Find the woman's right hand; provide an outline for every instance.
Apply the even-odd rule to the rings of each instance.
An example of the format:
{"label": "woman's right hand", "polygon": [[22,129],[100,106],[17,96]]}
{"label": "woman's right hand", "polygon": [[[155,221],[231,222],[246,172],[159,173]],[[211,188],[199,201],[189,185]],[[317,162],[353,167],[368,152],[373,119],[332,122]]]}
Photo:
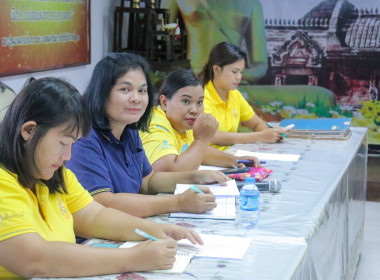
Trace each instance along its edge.
{"label": "woman's right hand", "polygon": [[209,114],[201,113],[197,118],[195,122],[194,121],[193,132],[194,139],[200,140],[209,143],[214,136],[218,128],[219,124],[219,123],[213,115]]}
{"label": "woman's right hand", "polygon": [[198,186],[199,189],[204,192],[204,194],[196,192],[191,189],[189,189],[182,193],[177,195],[179,203],[179,209],[181,209],[181,212],[196,213],[202,213],[213,210],[216,207],[215,196],[216,195],[212,194],[208,187]]}
{"label": "woman's right hand", "polygon": [[133,247],[124,250],[132,250],[134,257],[134,262],[135,267],[134,271],[147,271],[159,269],[171,269],[174,263],[177,250],[177,241],[168,237],[167,239],[160,239],[156,241],[147,240]]}
{"label": "woman's right hand", "polygon": [[259,142],[272,143],[276,143],[282,140],[283,140],[283,136],[281,134],[286,132],[284,129],[280,128],[268,128],[258,132],[253,132],[257,135],[259,135],[258,140]]}

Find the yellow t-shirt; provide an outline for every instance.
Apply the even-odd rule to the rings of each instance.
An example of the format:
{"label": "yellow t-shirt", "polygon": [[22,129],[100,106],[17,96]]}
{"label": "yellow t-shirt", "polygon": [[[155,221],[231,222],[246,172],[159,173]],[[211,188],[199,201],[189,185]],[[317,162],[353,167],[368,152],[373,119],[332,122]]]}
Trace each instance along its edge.
{"label": "yellow t-shirt", "polygon": [[[36,186],[36,197],[31,190],[22,186],[17,179],[17,175],[3,168],[0,168],[0,241],[22,234],[29,233],[37,233],[46,240],[51,241],[64,241],[74,243],[76,242],[73,226],[73,219],[71,214],[87,206],[93,199],[90,195],[80,184],[73,173],[69,169],[64,169],[64,177],[68,194],[49,194],[48,188],[44,183]],[[0,266],[0,279],[17,277],[12,273],[7,271],[4,267]],[[41,216],[39,206],[44,217]]]}
{"label": "yellow t-shirt", "polygon": [[145,152],[150,164],[152,164],[163,156],[171,154],[179,155],[180,154],[187,150],[187,149],[191,144],[194,140],[193,135],[193,131],[191,130],[186,131],[180,134],[173,128],[167,118],[165,113],[160,106],[156,106],[153,110],[152,114],[152,118],[149,127],[149,132],[139,132]]}
{"label": "yellow t-shirt", "polygon": [[[219,124],[218,130],[224,132],[237,132],[240,122],[249,120],[254,116],[255,112],[250,105],[241,94],[238,89],[229,91],[228,94],[227,102],[223,101],[220,97],[215,88],[211,80],[205,85],[204,91],[205,95],[204,104],[204,113],[210,113],[218,120]],[[220,150],[226,150],[229,146],[221,146],[211,145]]]}

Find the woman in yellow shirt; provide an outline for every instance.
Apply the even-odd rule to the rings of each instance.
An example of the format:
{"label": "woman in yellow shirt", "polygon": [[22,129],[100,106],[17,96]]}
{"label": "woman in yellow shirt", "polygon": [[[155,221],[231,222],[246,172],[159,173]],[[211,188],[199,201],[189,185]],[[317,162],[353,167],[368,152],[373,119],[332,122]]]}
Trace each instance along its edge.
{"label": "woman in yellow shirt", "polygon": [[[87,191],[79,184],[74,174],[64,167],[64,162],[70,159],[72,144],[83,135],[87,135],[90,129],[90,116],[84,101],[77,90],[68,83],[55,78],[45,78],[31,82],[12,102],[0,126],[0,279],[23,277],[76,277],[170,268],[174,263],[176,251],[176,240],[186,238],[194,243],[203,243],[196,232],[175,225],[159,224],[129,215],[114,209],[107,208],[94,201]],[[88,247],[75,243],[75,235],[90,238],[95,237],[120,241],[145,239],[134,232],[136,227],[158,238],[156,242],[148,241],[128,249]]]}
{"label": "woman in yellow shirt", "polygon": [[144,149],[150,163],[155,171],[185,171],[198,169],[201,164],[225,167],[232,167],[239,166],[237,160],[242,159],[251,160],[256,167],[258,164],[257,158],[248,156],[242,157],[238,157],[218,150],[208,145],[216,131],[219,124],[212,115],[203,113],[203,105],[204,95],[202,83],[195,75],[193,71],[188,69],[179,69],[169,74],[163,83],[159,91],[160,95],[160,105],[154,108],[151,121],[149,127],[149,131],[140,131],[140,135]]}
{"label": "woman in yellow shirt", "polygon": [[[201,79],[205,85],[204,91],[205,95],[204,106],[204,111],[213,115],[219,121],[219,127],[211,142],[217,149],[224,150],[231,145],[241,143],[249,143],[260,142],[275,143],[283,139],[282,133],[286,133],[286,130],[282,128],[268,128],[266,122],[256,115],[252,108],[237,89],[247,62],[247,56],[245,52],[233,44],[226,42],[221,42],[211,50],[208,61],[200,74]],[[240,123],[254,132],[245,133],[237,133]]]}

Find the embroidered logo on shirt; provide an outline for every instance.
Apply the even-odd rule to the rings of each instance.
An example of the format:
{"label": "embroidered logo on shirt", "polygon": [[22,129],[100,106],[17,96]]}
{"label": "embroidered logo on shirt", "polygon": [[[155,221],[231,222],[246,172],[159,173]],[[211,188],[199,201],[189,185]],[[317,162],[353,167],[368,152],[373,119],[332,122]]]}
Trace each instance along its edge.
{"label": "embroidered logo on shirt", "polygon": [[233,109],[233,115],[236,120],[237,116],[238,118],[237,113],[236,109]]}
{"label": "embroidered logo on shirt", "polygon": [[11,214],[6,213],[2,215],[0,215],[0,223],[2,220],[6,220],[19,217],[23,217],[24,215],[23,211],[19,213],[15,213]]}
{"label": "embroidered logo on shirt", "polygon": [[71,213],[67,210],[66,206],[59,197],[58,202],[58,204],[59,210],[62,216],[63,216],[67,219],[69,219],[71,217]]}
{"label": "embroidered logo on shirt", "polygon": [[174,148],[173,146],[168,144],[167,140],[164,140],[162,144],[158,149],[159,150],[169,149],[173,149]]}
{"label": "embroidered logo on shirt", "polygon": [[186,151],[189,147],[189,146],[187,143],[185,144],[181,147],[181,152],[179,153],[182,153]]}

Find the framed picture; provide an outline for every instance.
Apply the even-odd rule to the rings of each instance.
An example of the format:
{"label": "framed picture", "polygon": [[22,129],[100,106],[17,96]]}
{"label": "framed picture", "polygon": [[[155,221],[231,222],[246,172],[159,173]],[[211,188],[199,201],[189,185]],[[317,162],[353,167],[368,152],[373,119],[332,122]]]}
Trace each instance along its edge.
{"label": "framed picture", "polygon": [[90,64],[90,0],[1,0],[0,19],[0,77],[66,67],[86,64]]}

